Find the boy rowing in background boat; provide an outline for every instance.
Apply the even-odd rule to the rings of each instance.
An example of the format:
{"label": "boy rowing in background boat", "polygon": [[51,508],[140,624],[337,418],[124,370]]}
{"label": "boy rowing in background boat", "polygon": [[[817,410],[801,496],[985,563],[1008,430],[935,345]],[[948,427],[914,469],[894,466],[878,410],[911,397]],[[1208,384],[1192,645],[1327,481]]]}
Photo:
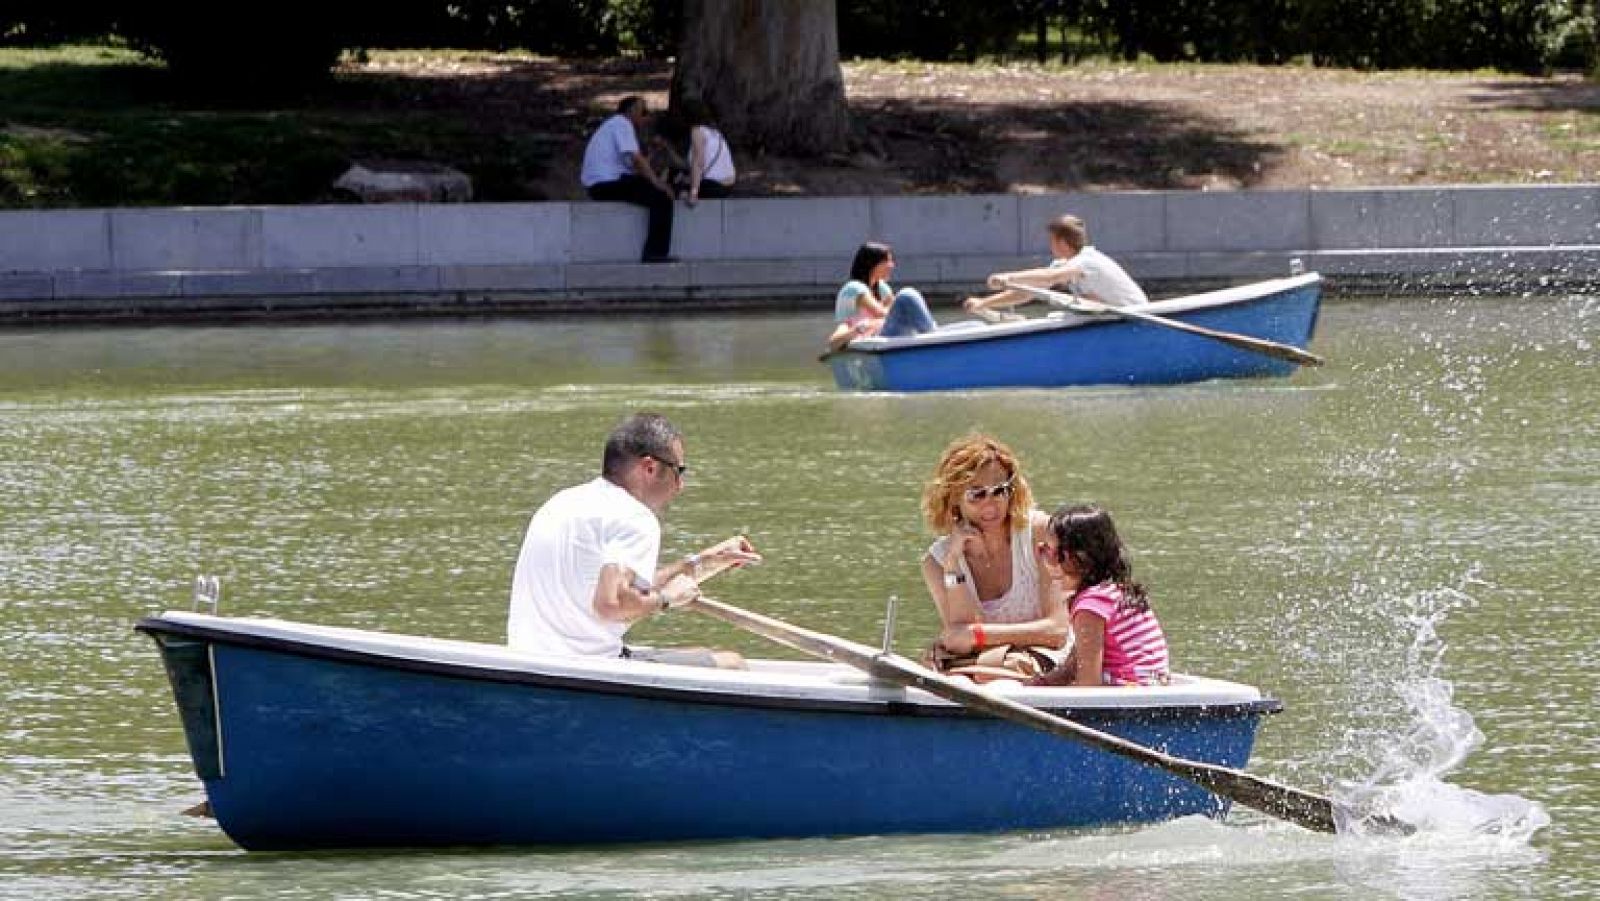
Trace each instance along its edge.
{"label": "boy rowing in background boat", "polygon": [[[1050,221],[1047,226],[1053,260],[1049,266],[1034,269],[991,274],[988,279],[989,288],[1003,288],[1007,282],[1040,288],[1064,287],[1073,294],[1114,306],[1132,306],[1149,302],[1145,293],[1121,266],[1089,243],[1087,229],[1082,219],[1072,215],[1062,215]],[[992,323],[1022,318],[1008,309],[1036,298],[1021,289],[1005,288],[987,296],[965,298],[964,308],[970,313]]]}

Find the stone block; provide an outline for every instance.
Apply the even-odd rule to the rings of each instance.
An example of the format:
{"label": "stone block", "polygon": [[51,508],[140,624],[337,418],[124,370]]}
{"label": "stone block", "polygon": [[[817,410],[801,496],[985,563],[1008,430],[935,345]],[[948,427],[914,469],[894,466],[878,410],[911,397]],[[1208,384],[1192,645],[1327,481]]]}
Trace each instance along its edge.
{"label": "stone block", "polygon": [[890,244],[901,261],[908,261],[920,256],[934,254],[1003,254],[1016,252],[1018,248],[1018,204],[1017,197],[1006,195],[875,197],[870,199],[872,239]]}
{"label": "stone block", "polygon": [[51,275],[42,273],[10,273],[0,272],[0,299],[11,300],[46,300],[54,297],[54,280]]}
{"label": "stone block", "polygon": [[1263,251],[1259,252],[1206,253],[1200,252],[1186,254],[1186,276],[1193,278],[1236,278],[1253,280],[1285,277],[1290,275],[1290,260],[1297,257],[1304,261],[1304,252]]}
{"label": "stone block", "polygon": [[1160,192],[1096,193],[1074,192],[1027,196],[1019,199],[1019,252],[1024,254],[1037,253],[1035,265],[1045,265],[1050,254],[1047,222],[1062,214],[1073,214],[1084,220],[1092,245],[1113,256],[1126,253],[1163,250],[1166,245],[1165,194]]}
{"label": "stone block", "polygon": [[459,266],[524,266],[532,264],[565,262],[571,246],[571,205],[563,203],[485,203],[463,205],[431,204],[418,207],[419,263],[446,267]]}
{"label": "stone block", "polygon": [[[888,279],[894,287],[917,286],[924,283],[937,282],[941,277],[940,257],[919,254],[902,256],[898,244],[893,244],[896,266]],[[840,285],[848,278],[850,260],[846,260],[841,263],[835,263],[827,272],[833,276],[833,281]]]}
{"label": "stone block", "polygon": [[1168,249],[1188,251],[1251,251],[1308,248],[1310,241],[1310,221],[1308,191],[1219,191],[1215,192],[1174,192],[1166,194],[1166,229]]}
{"label": "stone block", "polygon": [[368,206],[335,206],[275,207],[262,209],[263,266],[270,269],[405,266],[420,263],[418,206],[410,204]]}
{"label": "stone block", "polygon": [[272,270],[248,270],[244,271],[183,273],[181,277],[181,290],[184,297],[260,296],[310,294],[315,293],[315,273],[311,270],[276,269]]}
{"label": "stone block", "polygon": [[1118,255],[1117,260],[1137,283],[1152,280],[1168,280],[1185,278],[1191,275],[1189,254],[1158,252],[1144,252]]}
{"label": "stone block", "polygon": [[0,272],[46,272],[71,269],[108,270],[112,267],[109,220],[106,210],[21,210],[0,212]]}
{"label": "stone block", "polygon": [[601,289],[635,289],[645,293],[660,288],[687,288],[690,284],[691,265],[683,262],[671,264],[607,263],[574,264],[567,267],[566,286],[569,290],[578,291]]}
{"label": "stone block", "polygon": [[1414,189],[1389,189],[1371,192],[1378,212],[1378,230],[1374,246],[1381,248],[1391,247],[1408,248],[1446,246],[1452,242],[1453,226],[1453,210],[1451,193],[1448,189],[1418,188]]}
{"label": "stone block", "polygon": [[1365,190],[1310,191],[1310,246],[1321,249],[1345,249],[1374,247],[1378,245],[1381,215],[1379,193]]}
{"label": "stone block", "polygon": [[648,214],[646,208],[624,203],[579,202],[570,205],[570,262],[575,263],[608,262],[615,263],[633,263],[640,259],[647,228]]}
{"label": "stone block", "polygon": [[723,201],[723,254],[726,259],[771,259],[791,257],[840,260],[839,269],[847,273],[850,260],[861,243],[877,238],[871,232],[871,200],[864,197],[831,197],[827,198],[768,198],[734,199]]}
{"label": "stone block", "polygon": [[432,293],[440,290],[440,268],[433,266],[402,266],[398,267],[332,267],[314,271],[314,285],[317,293],[338,294],[391,294]]}
{"label": "stone block", "polygon": [[466,202],[472,199],[471,180],[466,174],[447,166],[429,161],[372,160],[353,163],[332,185],[335,189],[364,203],[409,203]]}
{"label": "stone block", "polygon": [[697,261],[690,264],[690,282],[697,287],[715,288],[745,286],[783,286],[812,287],[819,293],[831,293],[845,279],[830,268],[827,273],[821,272],[817,261],[801,259],[773,260]]}
{"label": "stone block", "polygon": [[54,277],[56,298],[170,297],[181,296],[181,273],[177,272],[57,272]]}
{"label": "stone block", "polygon": [[1048,262],[1047,258],[1012,255],[974,256],[951,256],[939,258],[939,281],[948,284],[982,286],[989,275],[998,272],[1013,271],[1041,266]]}
{"label": "stone block", "polygon": [[676,207],[674,231],[672,242],[672,253],[684,260],[717,260],[723,255],[723,217],[725,202],[716,200],[703,200],[693,207],[681,202]]}
{"label": "stone block", "polygon": [[565,265],[553,264],[522,266],[456,266],[442,267],[440,271],[440,289],[444,291],[482,291],[535,292],[558,291],[565,287]]}
{"label": "stone block", "polygon": [[1464,187],[1451,189],[1454,212],[1454,245],[1461,246],[1591,244],[1600,243],[1600,187],[1589,185],[1553,185],[1549,186],[1486,187]]}
{"label": "stone block", "polygon": [[124,271],[236,270],[261,267],[262,261],[261,210],[249,208],[153,208],[149,209],[116,209],[109,212],[112,269]]}

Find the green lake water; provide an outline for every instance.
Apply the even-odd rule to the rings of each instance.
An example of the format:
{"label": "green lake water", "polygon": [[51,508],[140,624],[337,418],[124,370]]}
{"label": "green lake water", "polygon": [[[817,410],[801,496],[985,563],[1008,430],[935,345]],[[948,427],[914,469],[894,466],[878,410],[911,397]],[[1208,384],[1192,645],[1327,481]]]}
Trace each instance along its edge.
{"label": "green lake water", "polygon": [[[1162,387],[873,396],[837,394],[815,355],[826,316],[695,317],[3,332],[0,344],[0,898],[1287,898],[1588,898],[1600,894],[1600,720],[1595,706],[1600,634],[1600,298],[1468,298],[1327,303],[1314,347],[1330,364],[1286,379]],[[1375,776],[1432,824],[1410,839],[1315,836],[1252,814],[1107,831],[452,852],[246,855],[208,822],[177,813],[201,798],[154,646],[131,628],[142,615],[187,607],[196,573],[221,576],[223,612],[500,642],[511,569],[527,517],[554,490],[593,477],[605,431],[636,408],[666,412],[688,434],[689,487],[666,516],[664,553],[681,554],[738,530],[750,535],[769,562],[716,583],[718,597],[827,631],[875,643],[887,597],[900,596],[899,649],[916,651],[937,621],[915,568],[927,541],[916,499],[943,445],[972,428],[992,432],[1018,449],[1041,504],[1097,500],[1113,510],[1172,641],[1177,668],[1260,685],[1287,706],[1263,730],[1250,769],[1312,790],[1342,793]],[[654,619],[632,633],[644,643],[707,642],[758,655],[785,655],[723,625],[683,614]]]}

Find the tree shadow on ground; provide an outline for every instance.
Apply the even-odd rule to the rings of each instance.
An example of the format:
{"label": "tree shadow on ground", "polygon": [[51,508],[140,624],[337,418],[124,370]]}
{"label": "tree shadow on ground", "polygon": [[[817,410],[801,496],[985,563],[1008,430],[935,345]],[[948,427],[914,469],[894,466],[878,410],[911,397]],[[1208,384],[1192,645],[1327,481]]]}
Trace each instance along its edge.
{"label": "tree shadow on ground", "polygon": [[887,101],[851,109],[869,148],[897,162],[915,190],[1000,192],[1102,189],[1175,189],[1205,187],[1247,187],[1257,183],[1283,151],[1282,145],[1254,139],[1221,120],[1191,115],[1158,104],[1077,100],[1043,107],[1033,103],[985,104]]}
{"label": "tree shadow on ground", "polygon": [[1539,81],[1519,80],[1498,80],[1481,82],[1474,85],[1470,100],[1478,108],[1541,112],[1560,111],[1574,111],[1592,115],[1600,115],[1600,83],[1566,77]]}

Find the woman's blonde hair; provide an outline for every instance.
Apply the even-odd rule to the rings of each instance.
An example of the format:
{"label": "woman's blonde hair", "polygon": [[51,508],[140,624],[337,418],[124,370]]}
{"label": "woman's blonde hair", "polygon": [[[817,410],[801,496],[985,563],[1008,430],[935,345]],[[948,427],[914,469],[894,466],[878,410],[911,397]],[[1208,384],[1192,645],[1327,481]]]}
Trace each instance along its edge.
{"label": "woman's blonde hair", "polygon": [[991,462],[998,463],[1013,481],[1007,514],[1013,523],[1027,515],[1033,504],[1030,488],[1014,452],[1006,444],[977,432],[951,442],[944,452],[922,495],[922,510],[927,524],[937,535],[949,533],[955,525],[962,495],[982,467]]}

